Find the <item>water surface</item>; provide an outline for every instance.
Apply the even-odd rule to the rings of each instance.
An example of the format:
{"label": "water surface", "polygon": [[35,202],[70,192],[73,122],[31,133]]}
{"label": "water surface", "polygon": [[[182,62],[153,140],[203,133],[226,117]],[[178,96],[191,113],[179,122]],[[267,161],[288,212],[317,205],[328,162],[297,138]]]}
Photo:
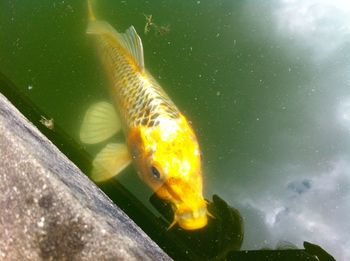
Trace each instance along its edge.
{"label": "water surface", "polygon": [[[279,242],[286,241],[302,247],[302,241],[310,241],[320,245],[340,260],[350,259],[350,226],[348,221],[350,217],[350,50],[349,46],[350,6],[345,0],[329,1],[272,1],[265,3],[258,1],[169,1],[122,1],[100,0],[96,6],[97,16],[108,21],[121,32],[133,24],[143,40],[146,66],[158,80],[173,100],[192,122],[198,136],[203,153],[205,195],[209,198],[216,193],[241,212],[245,223],[244,249],[274,248]],[[0,6],[0,70],[58,126],[78,141],[78,132],[84,112],[91,103],[108,98],[104,73],[94,50],[93,42],[85,33],[87,18],[85,1],[62,1],[1,1]],[[117,179],[153,212],[157,213],[147,200],[152,193],[136,176],[133,168],[129,168]],[[145,15],[152,15],[154,23],[170,30],[144,32]],[[102,146],[80,146],[93,156]]]}

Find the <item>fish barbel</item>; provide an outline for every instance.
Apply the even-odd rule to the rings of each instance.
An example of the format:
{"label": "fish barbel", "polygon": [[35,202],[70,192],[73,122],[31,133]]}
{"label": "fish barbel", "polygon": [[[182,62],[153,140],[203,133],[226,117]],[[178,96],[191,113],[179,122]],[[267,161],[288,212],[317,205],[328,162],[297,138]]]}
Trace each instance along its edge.
{"label": "fish barbel", "polygon": [[145,68],[142,41],[133,26],[127,29],[125,33],[118,33],[109,23],[96,19],[88,0],[89,16],[89,21],[87,33],[94,35],[100,59],[107,73],[110,85],[109,89],[114,103],[100,102],[91,106],[85,115],[80,133],[81,141],[88,144],[95,144],[106,140],[123,128],[126,139],[126,144],[111,143],[107,145],[97,155],[93,162],[91,178],[97,182],[105,181],[117,175],[132,161],[135,165],[138,175],[160,198],[171,202],[174,210],[174,219],[170,227],[177,223],[182,228],[188,230],[198,229],[207,225],[208,219],[207,203],[204,199],[202,193],[202,176],[200,151],[196,136],[188,121],[157,82]]}

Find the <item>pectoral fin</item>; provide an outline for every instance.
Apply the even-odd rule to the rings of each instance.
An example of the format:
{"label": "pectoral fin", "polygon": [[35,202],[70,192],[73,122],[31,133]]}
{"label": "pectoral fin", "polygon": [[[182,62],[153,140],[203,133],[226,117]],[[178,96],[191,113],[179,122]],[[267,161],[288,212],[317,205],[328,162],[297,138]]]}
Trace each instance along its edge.
{"label": "pectoral fin", "polygon": [[102,149],[96,157],[93,162],[93,168],[92,172],[91,177],[95,182],[102,182],[110,179],[115,176],[119,173],[131,163],[131,157],[125,144],[112,143],[107,145],[106,147]]}
{"label": "pectoral fin", "polygon": [[109,138],[115,134],[120,130],[121,126],[119,119],[113,106],[106,102],[98,102],[100,103],[93,104],[87,111],[83,120],[80,132],[80,140],[84,143],[89,144],[93,144],[101,142]]}

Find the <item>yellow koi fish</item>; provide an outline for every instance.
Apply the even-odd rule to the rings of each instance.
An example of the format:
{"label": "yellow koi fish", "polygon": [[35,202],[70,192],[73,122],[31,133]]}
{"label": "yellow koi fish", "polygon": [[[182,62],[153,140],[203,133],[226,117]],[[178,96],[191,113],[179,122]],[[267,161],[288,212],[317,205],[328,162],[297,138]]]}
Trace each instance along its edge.
{"label": "yellow koi fish", "polygon": [[126,137],[126,145],[113,143],[105,146],[93,161],[92,179],[98,182],[108,180],[122,171],[129,163],[133,162],[141,179],[152,188],[159,197],[172,203],[174,210],[174,220],[170,227],[177,223],[182,229],[193,230],[206,226],[208,219],[207,203],[204,199],[202,193],[202,176],[200,151],[196,136],[189,123],[157,82],[145,68],[142,42],[133,25],[123,33],[118,33],[108,22],[96,20],[89,1],[89,21],[87,33],[95,36],[99,55],[110,80],[110,92],[115,105],[104,102],[97,103],[88,110],[83,121],[80,136],[82,143],[93,144],[101,142],[109,138],[115,134],[122,128]]}

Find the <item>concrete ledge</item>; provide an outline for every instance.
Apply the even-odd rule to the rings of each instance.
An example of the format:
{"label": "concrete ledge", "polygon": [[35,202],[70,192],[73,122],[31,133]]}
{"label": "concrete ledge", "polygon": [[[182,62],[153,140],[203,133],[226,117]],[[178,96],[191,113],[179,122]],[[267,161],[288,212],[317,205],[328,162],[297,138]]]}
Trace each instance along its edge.
{"label": "concrete ledge", "polygon": [[22,115],[4,96],[0,93],[0,223],[0,260],[39,260],[43,259],[56,260],[169,260],[171,259],[132,221],[116,206],[67,158]]}

